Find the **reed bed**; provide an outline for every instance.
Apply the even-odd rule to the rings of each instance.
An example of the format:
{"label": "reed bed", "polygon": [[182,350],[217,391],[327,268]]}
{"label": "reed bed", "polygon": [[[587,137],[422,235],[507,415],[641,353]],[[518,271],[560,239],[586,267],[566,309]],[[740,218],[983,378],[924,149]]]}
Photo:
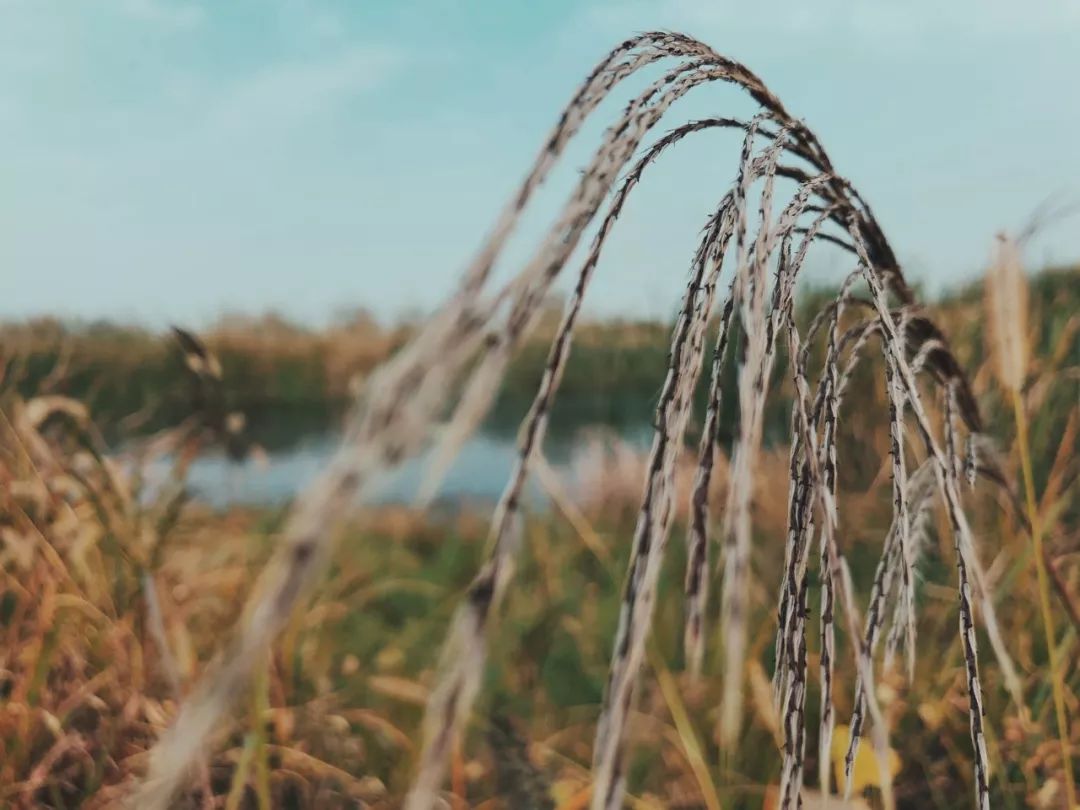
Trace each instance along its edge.
{"label": "reed bed", "polygon": [[[468,509],[451,519],[384,507],[351,518],[316,599],[303,604],[238,710],[223,720],[206,750],[210,795],[218,806],[258,807],[265,772],[271,807],[398,807],[414,773],[416,729],[432,684],[431,654],[484,552],[484,515]],[[451,805],[580,807],[589,789],[588,762],[619,600],[617,566],[626,557],[647,467],[647,453],[595,433],[561,482],[553,513],[527,519],[516,581],[492,630],[485,686],[441,794]],[[96,562],[132,583],[127,562],[91,510],[51,478],[53,466],[39,465],[47,487],[73,504],[90,545],[72,545],[60,527],[43,522],[36,545],[21,544],[29,570],[6,554],[3,569],[28,587],[19,591],[5,578],[2,619],[5,676],[20,685],[37,633],[46,632],[38,666],[48,688],[29,689],[21,702],[5,701],[1,740],[15,776],[6,800],[14,807],[113,806],[145,766],[146,752],[177,706],[141,599],[131,598],[117,610],[99,601],[103,617],[62,609],[52,626],[39,624],[57,557],[77,575],[55,585],[61,604],[88,590],[99,600],[109,587]],[[767,592],[776,585],[789,515],[770,493],[789,473],[787,446],[762,447],[752,508],[755,530],[750,587],[747,721],[739,747],[720,766],[714,732],[722,692],[721,651],[711,644],[696,682],[686,670],[681,599],[687,549],[674,543],[660,581],[648,668],[629,730],[634,748],[626,800],[629,807],[777,807],[780,756],[761,756],[783,745],[769,687],[777,606]],[[889,759],[898,807],[964,807],[973,776],[965,745],[966,689],[948,569],[954,551],[936,502],[934,472],[924,461],[912,467],[910,483],[919,571],[920,645],[914,689],[905,684],[902,668],[880,672],[878,690],[891,732]],[[976,533],[985,542],[1005,637],[1011,639],[1032,717],[1029,725],[1010,708],[996,660],[984,667],[987,715],[1000,720],[990,746],[994,794],[1007,808],[1060,806],[1064,781],[1049,692],[1043,692],[1046,652],[1038,642],[1039,612],[1023,527],[994,504],[1005,491],[981,486],[971,494]],[[186,502],[152,572],[184,694],[213,651],[223,628],[238,618],[253,575],[263,566],[283,525],[276,509],[213,515],[196,502]],[[1062,297],[1070,288],[1058,283],[1056,294],[1034,293],[1031,396],[1026,396],[1041,501],[1058,631],[1080,583],[1069,549],[1075,536],[1074,417],[1053,403],[1070,392],[1070,371],[1080,359]],[[891,511],[883,360],[869,356],[851,370],[840,411],[860,441],[844,443],[838,490],[845,520],[861,529],[842,540],[856,583],[871,581]],[[952,327],[995,435],[1011,436],[994,394],[992,365],[981,360],[982,300],[960,298],[935,312]],[[835,677],[837,723],[831,755],[835,785],[841,785],[855,679],[841,632]],[[687,528],[698,463],[689,447],[675,467],[674,526]],[[854,766],[852,807],[873,806],[877,769],[871,745],[862,746]],[[42,432],[61,468],[78,458],[54,416]],[[818,688],[815,638],[807,638],[807,723],[815,729]],[[731,455],[718,450],[708,504],[718,510],[725,503]],[[1020,476],[1015,445],[980,445],[977,458],[996,456],[1010,475]],[[17,763],[10,755],[10,719],[26,713],[29,746]],[[176,799],[177,806],[206,806],[198,770]],[[1062,640],[1066,697],[1076,692],[1078,671],[1067,663],[1076,640],[1067,631]],[[51,714],[62,732],[83,734],[87,749],[56,747]],[[136,659],[102,643],[118,635],[141,652]],[[4,534],[6,552],[17,537],[36,537],[22,521]],[[554,472],[540,461],[533,471],[546,488]],[[37,478],[9,459],[5,435],[4,469]],[[817,790],[803,788],[805,806],[826,801]],[[777,397],[788,399],[787,372],[777,377]],[[85,703],[73,712],[58,708],[73,694]],[[528,791],[507,792],[506,785],[524,775]],[[807,603],[818,604],[817,583],[808,580]],[[93,557],[88,579],[79,562],[89,548]],[[10,417],[21,407],[6,398],[3,410]],[[806,769],[819,770],[811,746]]]}
{"label": "reed bed", "polygon": [[[738,753],[749,706],[771,726],[778,748],[779,783],[769,800],[787,810],[807,801],[808,738],[815,737],[807,706],[811,676],[809,618],[818,615],[816,765],[818,795],[862,790],[860,739],[869,731],[878,797],[885,808],[895,807],[888,690],[918,690],[919,592],[932,509],[938,505],[950,544],[970,746],[964,754],[976,807],[993,807],[992,739],[1006,728],[1006,712],[987,713],[976,628],[982,625],[1017,721],[1031,727],[1027,695],[1001,628],[995,596],[996,572],[988,571],[964,507],[964,482],[985,478],[1039,539],[1030,474],[1026,517],[985,430],[974,388],[944,333],[918,305],[885,235],[864,199],[839,173],[817,138],[746,68],[687,36],[659,31],[631,38],[605,56],[572,97],[527,175],[450,297],[393,357],[369,375],[339,450],[312,489],[297,499],[226,643],[190,689],[171,664],[168,640],[157,645],[178,714],[146,755],[145,774],[127,800],[133,807],[164,808],[199,779],[204,801],[215,793],[207,747],[241,697],[250,694],[254,718],[267,715],[267,658],[325,576],[355,500],[378,473],[434,444],[424,497],[432,497],[451,459],[488,412],[511,359],[542,318],[544,303],[592,225],[595,231],[554,334],[534,399],[520,428],[518,461],[490,520],[485,548],[449,624],[434,682],[422,690],[422,732],[404,808],[419,810],[440,806],[448,769],[453,794],[460,796],[467,779],[460,747],[484,682],[493,630],[528,546],[523,493],[530,474],[545,475],[542,446],[589,287],[628,196],[662,154],[692,134],[725,129],[743,134],[731,182],[704,225],[676,320],[641,479],[587,779],[580,799],[596,810],[623,807],[634,758],[633,722],[644,699],[663,698],[706,806],[721,804],[683,702],[710,681],[716,712],[711,742],[725,759]],[[855,516],[841,507],[839,481],[847,418],[845,394],[861,368],[885,394],[866,415],[888,434],[891,517],[874,546],[878,559],[872,579],[856,583],[849,560]],[[492,270],[528,202],[587,118],[622,81],[655,65],[662,75],[628,103],[611,126],[536,251],[504,285],[494,284]],[[651,646],[670,536],[677,523],[685,524],[682,646],[690,677],[685,697]],[[760,634],[754,624],[752,560],[763,529],[784,538],[783,564],[766,574],[778,583],[772,684],[756,659]],[[760,111],[748,120],[720,116],[683,124],[643,147],[675,100],[712,81],[733,84],[750,95]],[[847,252],[854,269],[836,295],[800,326],[795,305],[801,272],[813,247],[824,241]],[[1056,658],[1043,547],[1035,545],[1060,737],[1063,796],[1072,796],[1064,677]],[[241,797],[250,772],[258,807],[270,801],[268,745],[256,721],[241,750],[230,796]],[[789,453],[776,465],[762,437],[766,402],[783,391],[790,402]],[[789,493],[775,525],[763,520],[762,468],[774,464]],[[197,339],[178,334],[198,384],[215,387],[221,375]],[[529,774],[506,785],[538,782],[511,724],[496,720],[491,737]],[[161,639],[164,622],[150,574],[141,578],[148,636]],[[708,391],[692,473],[686,477],[686,447],[698,389]],[[855,675],[852,701],[838,700],[838,639],[847,647]],[[730,458],[722,452],[717,429],[724,407],[735,407],[738,425]],[[196,424],[220,439],[238,422],[216,414]],[[728,363],[736,363],[737,401],[725,403],[721,386]],[[713,570],[719,571],[719,622],[708,626]],[[707,671],[711,640],[718,640],[719,672]],[[566,510],[591,551],[586,520]],[[658,692],[642,679],[647,662],[658,678]],[[841,706],[850,706],[850,721],[838,735]],[[858,588],[871,594],[864,613]],[[1057,595],[1068,604],[1068,584]]]}

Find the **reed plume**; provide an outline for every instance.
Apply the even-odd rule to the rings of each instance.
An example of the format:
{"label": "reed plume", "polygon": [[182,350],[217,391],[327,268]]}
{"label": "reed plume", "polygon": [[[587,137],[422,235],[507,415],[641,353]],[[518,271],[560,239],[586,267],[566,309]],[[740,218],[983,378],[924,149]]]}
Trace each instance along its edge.
{"label": "reed plume", "polygon": [[1050,588],[1043,541],[1042,520],[1036,495],[1029,442],[1027,408],[1024,391],[1029,359],[1027,314],[1028,290],[1018,243],[1003,234],[998,236],[995,256],[987,273],[985,292],[991,352],[998,381],[1011,400],[1016,427],[1028,523],[1033,543],[1041,615],[1047,648],[1056,721],[1064,766],[1065,796],[1069,808],[1077,805],[1075,779],[1070,766],[1072,759],[1065,695],[1064,675],[1059,666],[1056,636],[1049,596]]}
{"label": "reed plume", "polygon": [[1019,248],[1015,242],[1003,234],[998,236],[995,255],[987,272],[985,291],[990,356],[994,359],[994,370],[1001,385],[1010,392],[1022,390],[1028,366],[1028,329],[1027,325],[1028,291]]}

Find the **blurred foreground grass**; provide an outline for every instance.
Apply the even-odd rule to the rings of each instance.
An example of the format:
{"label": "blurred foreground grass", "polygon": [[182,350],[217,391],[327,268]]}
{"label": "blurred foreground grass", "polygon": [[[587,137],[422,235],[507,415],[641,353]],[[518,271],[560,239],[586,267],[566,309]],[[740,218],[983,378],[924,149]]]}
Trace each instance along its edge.
{"label": "blurred foreground grass", "polygon": [[[0,807],[114,807],[184,694],[234,624],[283,523],[282,510],[239,509],[220,514],[185,499],[182,474],[152,500],[141,496],[139,478],[107,456],[87,411],[71,399],[27,397],[9,387],[4,390],[0,453]],[[426,514],[390,507],[360,512],[342,535],[330,574],[292,623],[230,725],[220,731],[184,801],[190,807],[397,807],[408,785],[424,702],[450,616],[479,564],[487,535],[487,507],[461,505]],[[643,473],[643,460],[627,447],[584,441],[578,477],[547,481],[553,506],[530,516],[520,568],[493,632],[485,688],[466,740],[452,763],[446,803],[453,808],[585,807],[588,768]],[[708,659],[700,686],[684,678],[681,646],[684,515],[678,515],[662,576],[650,661],[633,726],[635,746],[627,784],[635,807],[769,807],[779,774],[781,738],[770,694],[777,589],[786,523],[787,448],[774,445],[757,473],[747,728],[739,749],[719,752],[713,739],[721,688],[719,660]],[[1060,807],[1063,768],[1057,741],[1029,541],[1001,491],[981,486],[966,497],[982,556],[993,581],[1004,633],[1021,671],[1029,718],[1007,698],[991,655],[981,656],[995,794],[1002,807]],[[1077,450],[1080,351],[1076,272],[1032,289],[1034,368],[1023,398],[1030,419],[1039,508],[1054,573],[1056,621],[1075,751],[1080,748],[1080,624],[1080,497]],[[898,802],[910,808],[968,806],[972,776],[962,652],[959,645],[952,538],[938,514],[918,583],[920,644],[915,684],[887,674],[880,688],[896,756]],[[890,515],[885,401],[878,368],[867,366],[850,396],[854,438],[841,446],[842,546],[857,584],[868,584]],[[1009,405],[993,387],[983,358],[981,300],[973,294],[940,318],[967,368],[1009,474],[1019,480]],[[854,675],[848,639],[838,638],[837,699],[840,723],[850,714]],[[810,616],[810,713],[817,711],[816,616]],[[713,498],[722,504],[726,467],[721,459]],[[201,449],[187,436],[177,457]],[[863,801],[876,802],[870,773]],[[693,468],[685,468],[680,491],[687,492]]]}

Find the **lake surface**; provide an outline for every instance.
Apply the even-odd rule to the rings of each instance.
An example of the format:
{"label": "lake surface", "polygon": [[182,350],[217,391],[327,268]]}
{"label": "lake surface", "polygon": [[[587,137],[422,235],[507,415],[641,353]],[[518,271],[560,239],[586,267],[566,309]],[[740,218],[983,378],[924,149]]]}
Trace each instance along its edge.
{"label": "lake surface", "polygon": [[[269,505],[285,503],[304,490],[326,466],[341,440],[338,433],[322,433],[303,438],[288,448],[272,451],[261,461],[252,459],[236,464],[219,455],[206,455],[196,460],[190,469],[188,483],[194,497],[217,507],[233,505]],[[445,478],[437,499],[444,502],[495,501],[500,495],[517,459],[516,437],[489,431],[477,434],[465,444]],[[409,503],[414,500],[426,469],[427,455],[420,455],[373,483],[366,500],[381,504]],[[575,465],[596,434],[585,428],[562,435],[549,436],[545,449],[546,458],[568,487],[574,486]],[[649,426],[643,425],[634,429],[622,429],[617,433],[620,439],[636,447],[647,448],[651,438]],[[525,496],[533,505],[542,506],[548,498],[534,481],[530,483]],[[147,471],[151,485],[167,473],[168,461],[163,461]]]}

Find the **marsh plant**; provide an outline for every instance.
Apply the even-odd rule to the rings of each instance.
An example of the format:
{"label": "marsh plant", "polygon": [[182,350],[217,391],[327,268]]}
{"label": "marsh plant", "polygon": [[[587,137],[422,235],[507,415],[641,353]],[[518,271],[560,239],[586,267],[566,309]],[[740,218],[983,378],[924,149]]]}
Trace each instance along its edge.
{"label": "marsh plant", "polygon": [[[622,807],[628,757],[628,723],[635,706],[662,566],[673,526],[676,466],[685,447],[699,384],[708,387],[687,520],[684,655],[692,677],[707,678],[703,665],[711,639],[721,643],[723,691],[716,736],[721,751],[737,748],[743,723],[755,474],[762,454],[764,411],[781,362],[791,390],[786,542],[779,583],[772,697],[782,726],[780,807],[801,807],[809,743],[817,746],[819,792],[848,792],[859,745],[868,744],[877,756],[882,802],[894,806],[888,759],[888,729],[875,685],[884,668],[912,677],[919,648],[917,581],[929,510],[937,502],[946,513],[955,553],[956,620],[965,664],[975,805],[982,810],[992,806],[987,734],[975,627],[981,621],[1018,712],[1024,707],[1021,686],[997,623],[990,588],[962,502],[963,490],[983,472],[1000,479],[987,454],[976,400],[945,336],[923,313],[871,208],[836,166],[809,126],[793,116],[753,72],[688,36],[660,31],[633,37],[609,52],[574,93],[526,175],[446,302],[422,325],[409,343],[368,378],[338,451],[315,484],[296,502],[275,554],[263,572],[232,637],[154,748],[134,806],[163,809],[190,777],[212,731],[242,692],[300,601],[318,585],[338,530],[356,496],[381,472],[435,444],[425,495],[490,408],[511,358],[535,325],[556,282],[569,272],[572,286],[531,406],[520,428],[517,463],[491,518],[487,555],[451,623],[423,725],[423,742],[406,808],[432,808],[482,682],[490,629],[514,575],[523,535],[524,484],[538,462],[584,300],[625,202],[655,162],[685,138],[720,129],[742,133],[741,150],[692,256],[654,417],[654,430],[593,753],[591,805],[596,810]],[[879,415],[890,435],[892,523],[883,537],[864,612],[840,542],[845,520],[836,498],[848,386],[858,363],[876,354],[889,407]],[[625,80],[649,67],[662,73],[619,111],[532,255],[502,284],[492,272],[528,204],[591,113]],[[800,328],[795,316],[796,291],[810,251],[823,241],[845,252],[852,268],[837,295]],[[751,118],[714,117],[683,123],[645,144],[675,101],[712,82],[736,85],[760,108]],[[834,682],[838,634],[845,636],[857,676],[843,784],[830,784],[830,756],[837,717]],[[717,426],[726,407],[738,414],[722,509],[711,508],[708,494],[719,452]],[[818,635],[819,723],[808,728],[809,634]],[[721,401],[726,364],[736,364],[736,401]],[[567,267],[590,227],[594,233],[582,265]],[[716,570],[720,619],[711,627],[709,604]],[[818,605],[809,605],[811,574],[820,582]]]}

